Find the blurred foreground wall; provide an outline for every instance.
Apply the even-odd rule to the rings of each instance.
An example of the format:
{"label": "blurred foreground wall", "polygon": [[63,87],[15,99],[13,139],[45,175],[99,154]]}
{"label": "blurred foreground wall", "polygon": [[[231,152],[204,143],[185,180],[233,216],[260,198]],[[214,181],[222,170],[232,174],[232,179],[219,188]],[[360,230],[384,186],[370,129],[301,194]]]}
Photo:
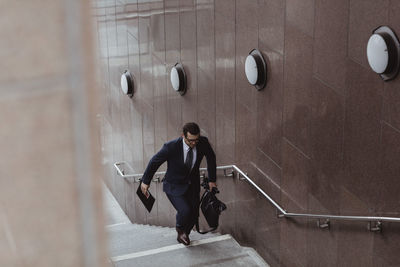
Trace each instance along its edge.
{"label": "blurred foreground wall", "polygon": [[98,162],[98,142],[96,126],[96,116],[97,102],[93,71],[92,29],[90,22],[90,1],[62,0],[37,0],[25,1],[4,0],[0,2],[0,66],[0,218],[0,266],[8,267],[15,266],[104,266],[105,259],[104,238],[102,223],[100,178],[101,174]]}

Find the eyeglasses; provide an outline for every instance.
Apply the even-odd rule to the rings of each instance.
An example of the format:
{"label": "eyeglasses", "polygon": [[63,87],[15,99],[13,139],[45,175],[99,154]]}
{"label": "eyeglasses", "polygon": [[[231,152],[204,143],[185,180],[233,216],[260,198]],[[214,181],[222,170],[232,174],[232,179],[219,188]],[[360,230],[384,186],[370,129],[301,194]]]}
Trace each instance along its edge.
{"label": "eyeglasses", "polygon": [[195,139],[190,139],[186,138],[186,140],[190,143],[198,143],[199,142],[199,138]]}

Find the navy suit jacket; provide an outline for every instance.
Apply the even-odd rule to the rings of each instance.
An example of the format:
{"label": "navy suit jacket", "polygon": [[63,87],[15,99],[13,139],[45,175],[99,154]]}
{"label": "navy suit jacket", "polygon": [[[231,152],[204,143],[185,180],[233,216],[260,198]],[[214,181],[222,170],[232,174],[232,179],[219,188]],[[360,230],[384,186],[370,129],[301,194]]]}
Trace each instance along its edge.
{"label": "navy suit jacket", "polygon": [[200,191],[200,175],[199,171],[200,163],[205,155],[207,162],[208,177],[210,182],[216,182],[216,158],[213,150],[206,137],[200,136],[199,141],[196,147],[197,152],[196,161],[190,172],[185,166],[184,161],[183,142],[182,137],[175,139],[164,144],[160,151],[152,157],[148,165],[142,178],[142,182],[145,184],[150,184],[154,174],[160,166],[162,164],[167,160],[167,170],[163,182],[163,191],[169,194],[177,196],[184,194],[187,190],[190,184],[193,184],[195,191]]}

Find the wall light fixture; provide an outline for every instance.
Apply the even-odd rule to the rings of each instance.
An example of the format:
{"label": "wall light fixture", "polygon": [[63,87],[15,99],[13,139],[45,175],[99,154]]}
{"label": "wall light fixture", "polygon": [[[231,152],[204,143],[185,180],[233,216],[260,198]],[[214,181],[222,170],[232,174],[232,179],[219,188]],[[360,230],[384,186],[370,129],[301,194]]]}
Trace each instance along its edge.
{"label": "wall light fixture", "polygon": [[123,74],[121,76],[121,88],[124,94],[128,95],[129,97],[133,97],[134,91],[134,82],[133,78],[131,74],[128,70],[125,70]]}
{"label": "wall light fixture", "polygon": [[253,49],[249,54],[246,59],[245,64],[245,73],[249,83],[255,86],[257,90],[261,90],[266,86],[267,78],[267,68],[266,63],[263,56],[260,51],[256,50],[258,49]]}
{"label": "wall light fixture", "polygon": [[170,75],[170,79],[173,89],[181,95],[184,95],[186,92],[186,75],[183,67],[180,63],[176,63],[171,69]]}
{"label": "wall light fixture", "polygon": [[373,71],[379,74],[384,81],[387,81],[395,78],[399,71],[400,53],[400,45],[397,37],[393,31],[389,27],[385,26],[381,26],[373,31],[373,33],[369,39],[367,46],[367,54],[368,62]]}

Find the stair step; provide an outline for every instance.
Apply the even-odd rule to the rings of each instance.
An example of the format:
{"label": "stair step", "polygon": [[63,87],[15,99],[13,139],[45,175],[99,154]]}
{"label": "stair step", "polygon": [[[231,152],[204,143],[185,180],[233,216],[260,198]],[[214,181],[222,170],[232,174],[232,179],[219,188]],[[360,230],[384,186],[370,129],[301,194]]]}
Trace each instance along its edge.
{"label": "stair step", "polygon": [[120,223],[118,224],[110,225],[106,227],[107,232],[119,233],[120,232],[134,232],[136,231],[138,235],[144,231],[152,233],[156,232],[165,231],[167,231],[173,229],[168,227],[164,227],[145,225],[126,223]]}
{"label": "stair step", "polygon": [[240,246],[230,235],[222,235],[220,236],[212,237],[195,242],[187,247],[181,244],[163,247],[158,249],[152,249],[131,254],[112,258],[115,267],[142,266],[144,267],[169,266],[179,267],[188,266],[247,266],[245,267],[260,266],[245,250],[243,250]]}
{"label": "stair step", "polygon": [[[145,225],[131,224],[121,224],[119,225],[111,226],[106,228],[109,236],[109,253],[111,257],[119,255],[127,254],[145,250],[163,247],[165,246],[177,244],[176,237],[177,235],[175,229],[166,227],[161,227]],[[218,235],[210,233],[203,235],[193,232],[190,236],[191,240],[198,240],[207,238]]]}

